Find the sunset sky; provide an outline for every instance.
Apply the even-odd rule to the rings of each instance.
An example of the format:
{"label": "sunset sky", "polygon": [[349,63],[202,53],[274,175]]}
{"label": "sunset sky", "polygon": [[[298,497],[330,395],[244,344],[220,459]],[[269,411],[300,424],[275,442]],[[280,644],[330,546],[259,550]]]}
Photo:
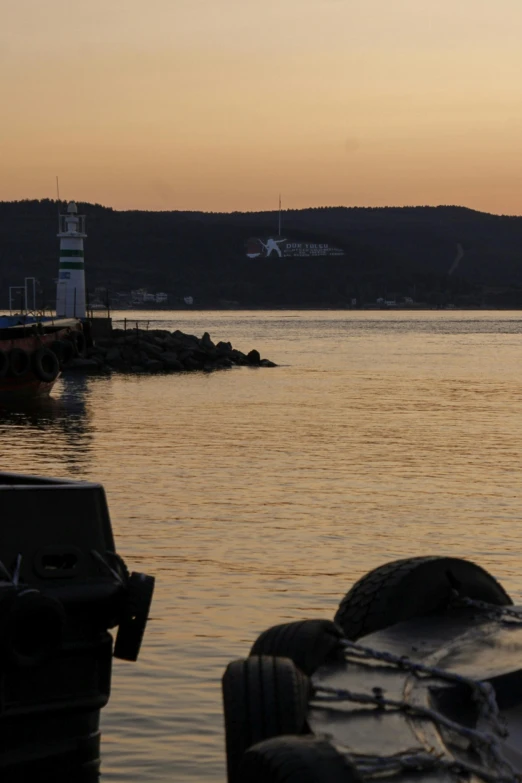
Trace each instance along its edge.
{"label": "sunset sky", "polygon": [[61,198],[96,202],[122,209],[192,209],[217,211],[275,209],[281,190],[284,206],[457,204],[495,213],[522,214],[522,0],[140,0],[1,0],[0,55],[0,200],[55,197],[58,174]]}

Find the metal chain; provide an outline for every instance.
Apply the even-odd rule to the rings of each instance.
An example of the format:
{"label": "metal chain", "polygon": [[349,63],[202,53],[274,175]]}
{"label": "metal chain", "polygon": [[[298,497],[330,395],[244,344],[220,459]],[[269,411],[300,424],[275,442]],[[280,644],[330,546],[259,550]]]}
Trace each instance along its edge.
{"label": "metal chain", "polygon": [[494,690],[490,683],[473,680],[464,676],[435,667],[413,661],[407,657],[395,655],[385,651],[380,651],[343,639],[341,643],[348,655],[360,659],[367,659],[381,661],[395,666],[412,674],[423,674],[429,677],[466,686],[470,688],[478,703],[486,704],[487,711],[486,716],[490,719],[497,734],[503,737],[507,736],[507,731],[500,716]]}
{"label": "metal chain", "polygon": [[[478,776],[488,783],[513,783],[513,775],[498,774],[482,767],[459,760],[445,759],[439,755],[435,756],[429,753],[413,749],[408,751],[385,757],[379,757],[343,751],[349,759],[353,763],[364,778],[399,775],[403,772],[417,772],[444,771],[458,775],[463,775],[467,776],[471,774]],[[339,749],[343,752],[342,745]]]}
{"label": "metal chain", "polygon": [[[491,733],[479,731],[456,723],[435,710],[419,705],[414,705],[402,700],[391,699],[384,697],[379,689],[374,689],[373,695],[335,688],[328,686],[318,685],[314,694],[314,706],[320,707],[331,702],[348,701],[355,703],[373,705],[383,710],[387,707],[403,712],[411,717],[431,720],[436,726],[446,728],[469,741],[473,748],[482,750],[489,756],[492,763],[506,770],[509,776],[509,780],[522,780],[522,776],[518,776],[514,768],[503,758],[497,737]],[[318,698],[321,703],[315,703]]]}
{"label": "metal chain", "polygon": [[[498,737],[506,737],[508,733],[500,715],[493,687],[489,682],[476,681],[461,675],[432,666],[415,662],[405,656],[399,656],[343,639],[341,643],[347,660],[368,661],[377,661],[396,667],[415,676],[460,684],[469,688],[480,709],[480,715],[492,726],[492,732],[479,731],[456,723],[432,708],[410,704],[406,701],[386,698],[381,688],[373,688],[371,694],[354,692],[320,684],[315,687],[314,706],[319,708],[331,702],[344,701],[372,705],[381,710],[388,708],[400,711],[412,717],[430,720],[439,728],[443,727],[466,739],[472,748],[497,768],[492,770],[424,752],[415,751],[388,757],[350,755],[362,773],[370,777],[384,773],[391,775],[414,769],[434,769],[458,773],[475,774],[488,783],[522,783],[522,776],[503,756]],[[522,617],[517,611],[460,596],[456,593],[453,599],[454,603],[489,612],[493,610],[496,616],[506,616],[521,621]]]}
{"label": "metal chain", "polygon": [[476,599],[472,599],[462,595],[457,591],[453,589],[451,606],[463,606],[469,608],[475,608],[494,615],[497,619],[512,618],[518,621],[522,621],[522,609],[517,609],[510,606],[501,606]]}

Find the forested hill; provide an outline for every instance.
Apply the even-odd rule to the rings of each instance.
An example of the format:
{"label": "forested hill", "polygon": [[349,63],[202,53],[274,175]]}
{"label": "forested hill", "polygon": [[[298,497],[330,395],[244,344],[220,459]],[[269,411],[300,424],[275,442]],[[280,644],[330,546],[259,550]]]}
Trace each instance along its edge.
{"label": "forested hill", "polygon": [[[237,213],[118,211],[98,205],[79,203],[79,211],[87,215],[86,272],[88,287],[105,286],[112,291],[143,287],[155,291],[167,291],[172,303],[190,294],[200,306],[214,306],[233,301],[242,306],[339,306],[356,297],[359,302],[374,302],[379,295],[386,298],[412,296],[421,301],[441,302],[449,299],[464,303],[490,296],[490,304],[522,305],[522,218],[490,215],[459,207],[356,208],[333,207],[283,211],[283,235],[296,241],[325,242],[344,248],[345,257],[280,259],[275,257],[250,259],[245,256],[245,241],[250,237],[277,234],[277,212]],[[39,278],[44,298],[53,301],[58,262],[57,201],[28,201],[0,203],[0,307],[6,307],[8,286],[20,283],[26,275]],[[454,266],[459,243],[463,251],[462,259]]]}

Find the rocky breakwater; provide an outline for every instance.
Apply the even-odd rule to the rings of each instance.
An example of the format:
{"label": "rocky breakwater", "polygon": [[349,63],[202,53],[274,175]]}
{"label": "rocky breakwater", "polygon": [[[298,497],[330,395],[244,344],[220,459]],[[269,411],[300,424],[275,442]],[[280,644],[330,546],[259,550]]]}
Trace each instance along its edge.
{"label": "rocky breakwater", "polygon": [[239,366],[260,367],[275,367],[275,362],[261,358],[259,351],[255,349],[246,354],[232,347],[231,342],[222,342],[214,343],[206,331],[201,338],[180,331],[129,329],[113,329],[110,337],[98,340],[86,349],[84,357],[76,356],[64,364],[64,369],[107,372],[148,373],[194,371],[211,371]]}

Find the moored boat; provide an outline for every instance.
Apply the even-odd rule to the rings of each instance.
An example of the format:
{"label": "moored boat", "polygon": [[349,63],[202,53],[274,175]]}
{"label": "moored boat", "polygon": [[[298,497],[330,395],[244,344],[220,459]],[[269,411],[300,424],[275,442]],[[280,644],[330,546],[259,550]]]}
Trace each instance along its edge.
{"label": "moored boat", "polygon": [[0,316],[0,401],[15,401],[23,398],[44,396],[49,394],[59,376],[63,363],[75,356],[83,355],[85,348],[85,339],[81,320],[74,318],[57,318],[32,316],[23,314]]}

